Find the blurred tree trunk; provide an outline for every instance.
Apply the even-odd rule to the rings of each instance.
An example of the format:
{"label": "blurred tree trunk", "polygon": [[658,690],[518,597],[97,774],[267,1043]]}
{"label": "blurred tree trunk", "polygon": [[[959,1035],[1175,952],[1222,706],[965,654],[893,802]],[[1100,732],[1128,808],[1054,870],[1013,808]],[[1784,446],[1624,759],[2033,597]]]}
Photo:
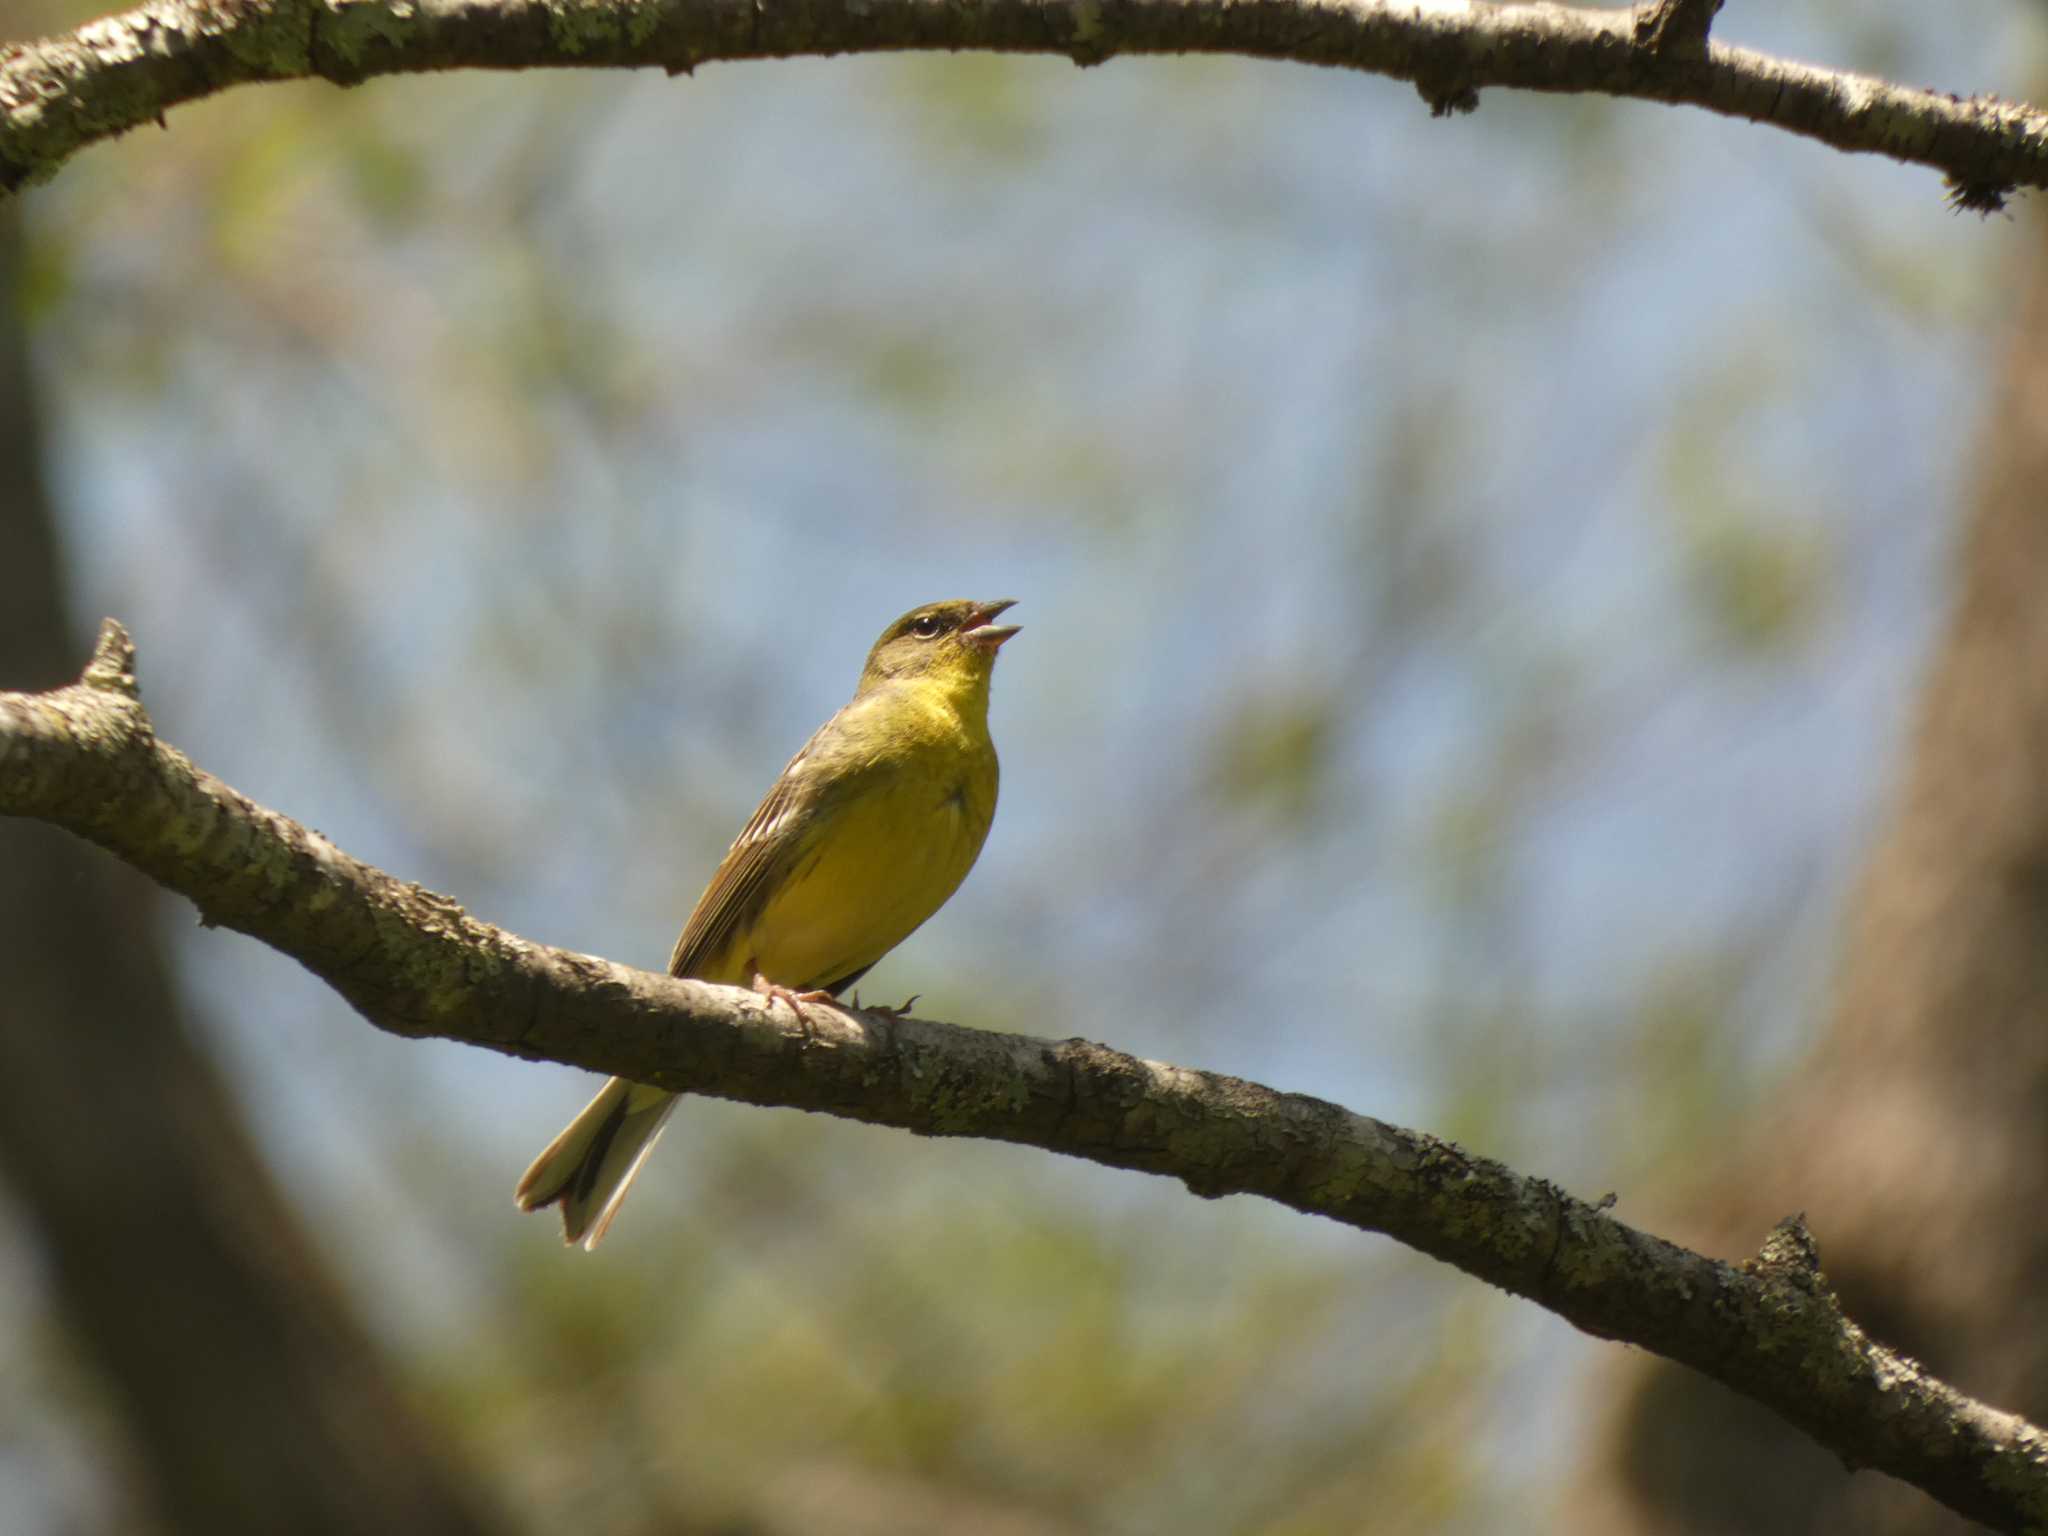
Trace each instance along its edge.
{"label": "blurred tree trunk", "polygon": [[[474,1533],[493,1528],[484,1506],[404,1399],[260,1164],[234,1105],[182,1019],[160,940],[160,898],[144,879],[95,849],[44,826],[0,818],[0,1170],[46,1251],[62,1319],[126,1423],[146,1484],[137,1495],[168,1530],[196,1533]],[[78,672],[88,637],[66,611],[53,518],[41,465],[36,405],[17,300],[20,242],[12,213],[0,214],[0,607],[0,687],[37,688],[63,682]]]}
{"label": "blurred tree trunk", "polygon": [[[1710,1171],[1693,1227],[1668,1234],[1729,1257],[1751,1252],[1778,1218],[1804,1209],[1820,1245],[1822,1262],[1852,1318],[1974,1395],[2048,1422],[2048,1220],[2048,852],[2048,220],[2035,213],[2033,259],[2012,307],[2017,319],[1983,444],[1973,518],[1961,547],[1955,606],[1925,685],[1901,794],[1856,896],[1830,1029],[1817,1050],[1723,1165]],[[1616,1403],[1613,1423],[1570,1507],[1575,1529],[1620,1532],[1948,1532],[1974,1528],[1903,1485],[1843,1467],[1725,1389],[1658,1362],[1635,1358],[1611,1375],[1601,1396]]]}

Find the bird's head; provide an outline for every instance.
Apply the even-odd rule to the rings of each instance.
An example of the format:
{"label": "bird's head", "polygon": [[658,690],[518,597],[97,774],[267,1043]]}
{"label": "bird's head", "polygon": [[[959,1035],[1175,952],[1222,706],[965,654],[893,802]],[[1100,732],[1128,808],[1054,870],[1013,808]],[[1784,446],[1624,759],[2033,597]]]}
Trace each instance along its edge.
{"label": "bird's head", "polygon": [[892,681],[931,678],[965,686],[985,685],[1001,645],[1018,632],[1018,626],[990,622],[1014,604],[1014,599],[981,602],[957,599],[923,605],[908,612],[885,629],[870,652],[861,678],[861,691]]}

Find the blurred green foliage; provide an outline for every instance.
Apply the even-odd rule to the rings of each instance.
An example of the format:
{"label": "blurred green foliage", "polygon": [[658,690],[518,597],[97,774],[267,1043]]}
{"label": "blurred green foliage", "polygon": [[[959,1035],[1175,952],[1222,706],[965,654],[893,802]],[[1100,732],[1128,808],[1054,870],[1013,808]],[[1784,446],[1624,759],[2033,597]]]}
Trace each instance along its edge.
{"label": "blurred green foliage", "polygon": [[[1950,219],[1925,177],[1793,149],[1760,129],[1596,101],[1501,100],[1442,124],[1390,83],[1207,58],[1085,72],[1045,61],[923,57],[707,69],[691,81],[464,77],[236,92],[83,158],[30,202],[38,365],[54,405],[82,603],[134,625],[158,726],[206,766],[368,857],[538,938],[658,965],[702,878],[781,760],[845,693],[876,616],[952,593],[1024,598],[995,692],[1006,800],[982,866],[957,900],[864,986],[973,1024],[1095,1037],[1430,1125],[1594,1194],[1665,1171],[1795,1051],[1931,589],[1960,436],[1924,426],[1970,419],[2001,233]],[[1073,1164],[711,1104],[685,1106],[608,1247],[590,1259],[510,1212],[511,1179],[585,1089],[563,1074],[375,1037],[275,960],[202,933],[181,954],[271,1147],[381,1331],[533,1531],[1480,1532],[1528,1524],[1570,1448],[1577,1339],[1386,1244]],[[37,1385],[8,1375],[0,1479],[40,1488],[20,1405]],[[1901,69],[1956,45],[1951,25],[1885,23]],[[40,1435],[107,1457],[100,1429],[69,1402]],[[1958,87],[1995,86],[1988,34]],[[8,1305],[40,1316],[33,1276]]]}

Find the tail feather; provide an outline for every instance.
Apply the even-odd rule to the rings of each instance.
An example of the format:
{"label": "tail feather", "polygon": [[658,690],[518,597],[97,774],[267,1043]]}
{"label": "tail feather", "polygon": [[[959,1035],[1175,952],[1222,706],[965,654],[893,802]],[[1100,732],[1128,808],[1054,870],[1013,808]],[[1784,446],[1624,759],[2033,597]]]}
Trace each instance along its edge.
{"label": "tail feather", "polygon": [[666,1091],[615,1077],[537,1158],[520,1181],[514,1198],[524,1212],[560,1204],[566,1243],[594,1249],[604,1235],[633,1180],[661,1132],[678,1096]]}

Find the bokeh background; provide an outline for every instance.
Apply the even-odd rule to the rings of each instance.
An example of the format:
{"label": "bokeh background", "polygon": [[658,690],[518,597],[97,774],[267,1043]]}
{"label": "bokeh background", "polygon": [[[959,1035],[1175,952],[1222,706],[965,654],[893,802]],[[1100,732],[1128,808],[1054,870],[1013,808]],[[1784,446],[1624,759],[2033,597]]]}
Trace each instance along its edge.
{"label": "bokeh background", "polygon": [[[916,56],[701,68],[695,76],[463,76],[235,92],[85,155],[22,200],[18,291],[78,662],[101,613],[130,625],[157,729],[211,771],[369,860],[530,937],[657,968],[719,852],[791,750],[847,693],[873,633],[912,603],[954,594],[1021,599],[994,693],[1003,808],[971,881],[862,991],[973,1025],[1095,1038],[1435,1130],[1647,1223],[1816,1038],[1849,886],[1894,782],[1916,679],[1939,620],[2029,224],[1952,214],[1934,176],[1686,110],[1488,92],[1477,115],[1437,121],[1397,82],[1237,60],[1066,62]],[[693,1100],[677,1117],[606,1247],[586,1257],[510,1206],[515,1176],[595,1086],[579,1073],[378,1035],[288,960],[154,904],[182,1003],[299,1221],[409,1400],[514,1531],[1467,1532],[1525,1528],[1558,1512],[1599,1418],[1601,1344],[1388,1242],[1044,1155]],[[0,1529],[31,1534],[150,1529],[157,1518],[116,1403],[73,1339],[37,1225],[0,1198]],[[1717,36],[1920,84],[2025,97],[2042,77],[2048,16],[2009,0],[1886,9],[1811,0],[1726,14]],[[26,36],[95,10],[49,0],[0,19]]]}

